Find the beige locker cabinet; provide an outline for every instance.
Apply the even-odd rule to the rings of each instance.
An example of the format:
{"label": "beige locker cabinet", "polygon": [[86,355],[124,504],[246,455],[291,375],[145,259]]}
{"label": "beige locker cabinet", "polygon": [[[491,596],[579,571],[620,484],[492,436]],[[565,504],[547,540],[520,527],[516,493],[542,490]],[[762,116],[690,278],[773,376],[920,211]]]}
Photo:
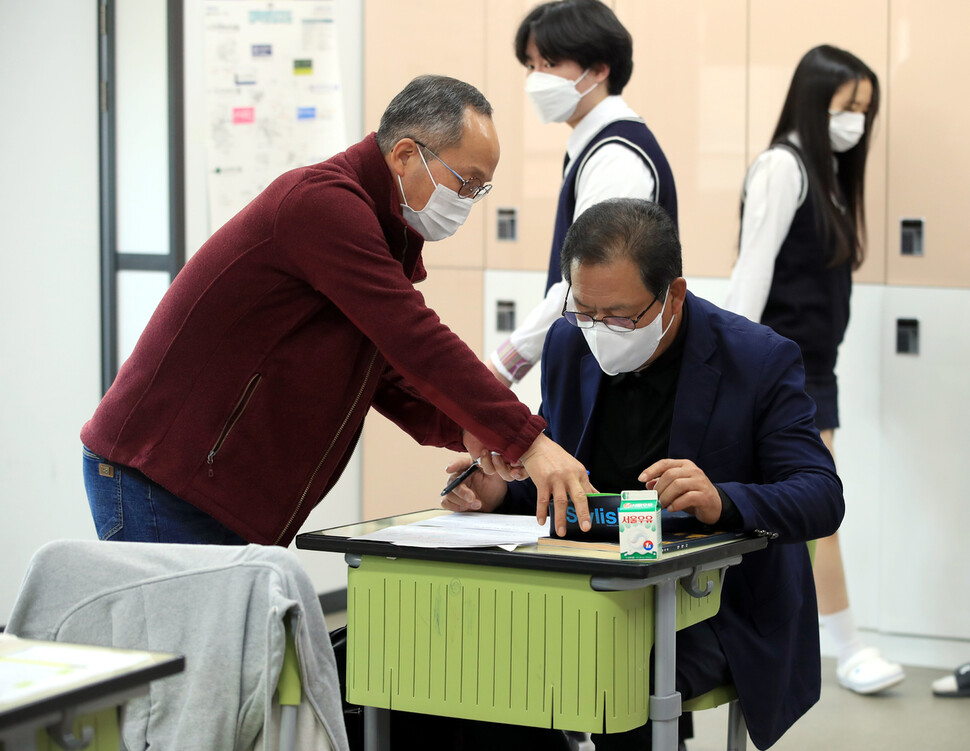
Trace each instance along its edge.
{"label": "beige locker cabinet", "polygon": [[[543,271],[547,270],[566,143],[571,132],[569,125],[558,123],[542,124],[528,99],[524,89],[527,72],[514,55],[514,36],[523,18],[537,4],[536,0],[493,0],[487,4],[485,45],[487,52],[485,60],[486,94],[495,109],[494,118],[499,135],[502,153],[491,193],[486,199],[485,268]],[[499,233],[500,209],[508,231],[510,221],[514,221],[514,240]]]}
{"label": "beige locker cabinet", "polygon": [[[890,4],[890,39],[891,109],[889,115],[889,187],[887,221],[888,277],[889,284],[970,287],[970,226],[966,220],[970,195],[967,176],[970,172],[970,143],[966,137],[970,123],[970,107],[965,100],[966,72],[970,59],[966,30],[970,25],[970,5],[962,0],[894,0]],[[923,231],[923,255],[903,255],[902,221],[913,220],[915,232]],[[906,250],[915,249],[907,240]]]}
{"label": "beige locker cabinet", "polygon": [[684,252],[684,272],[691,276],[729,276],[737,251],[741,185],[747,164],[745,149],[746,105],[746,0],[616,0],[616,13],[634,38],[634,71],[623,97],[643,117],[659,141],[672,167],[677,188],[679,221]]}
{"label": "beige locker cabinet", "polygon": [[429,73],[447,75],[471,83],[480,89],[484,88],[484,39],[485,3],[442,3],[431,0],[411,0],[404,2],[377,0],[364,3],[364,62],[365,86],[364,109],[366,131],[375,130],[386,103],[414,76]]}
{"label": "beige locker cabinet", "polygon": [[[854,277],[861,282],[884,282],[886,272],[886,142],[890,97],[894,103],[898,92],[887,81],[889,0],[854,0],[850,3],[838,0],[749,0],[750,60],[749,64],[748,159],[749,164],[767,147],[778,118],[795,67],[806,51],[819,44],[831,44],[848,50],[866,62],[879,78],[883,95],[880,115],[876,123],[867,165],[866,204],[868,231],[868,250],[865,263]],[[744,177],[743,173],[738,176],[739,191]]]}
{"label": "beige locker cabinet", "polygon": [[[447,75],[470,83],[485,92],[485,26],[486,6],[482,3],[442,3],[429,0],[410,0],[406,2],[378,1],[364,3],[364,130],[368,133],[377,129],[383,111],[392,98],[414,77],[425,74]],[[426,266],[481,269],[484,261],[485,214],[492,200],[490,195],[473,209],[466,223],[452,238],[425,245],[424,258]]]}
{"label": "beige locker cabinet", "polygon": [[[439,493],[448,480],[443,468],[460,454],[444,449],[420,446],[406,433],[373,409],[366,418],[362,441],[363,491],[362,515],[366,520],[409,511],[437,507],[440,502]],[[427,280],[418,285],[428,304],[438,314],[442,321],[467,343],[478,354],[482,348],[483,275],[482,271],[438,268],[430,271]],[[448,363],[442,363],[441,368],[446,369]]]}

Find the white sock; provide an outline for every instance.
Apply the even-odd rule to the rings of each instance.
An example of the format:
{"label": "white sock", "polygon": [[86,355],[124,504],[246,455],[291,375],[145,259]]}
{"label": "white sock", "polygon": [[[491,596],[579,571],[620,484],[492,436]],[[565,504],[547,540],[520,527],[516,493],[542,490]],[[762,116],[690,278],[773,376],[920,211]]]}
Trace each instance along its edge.
{"label": "white sock", "polygon": [[832,637],[837,649],[837,659],[840,667],[859,651],[866,647],[861,639],[850,608],[835,613],[826,615],[820,615],[820,619],[827,632]]}

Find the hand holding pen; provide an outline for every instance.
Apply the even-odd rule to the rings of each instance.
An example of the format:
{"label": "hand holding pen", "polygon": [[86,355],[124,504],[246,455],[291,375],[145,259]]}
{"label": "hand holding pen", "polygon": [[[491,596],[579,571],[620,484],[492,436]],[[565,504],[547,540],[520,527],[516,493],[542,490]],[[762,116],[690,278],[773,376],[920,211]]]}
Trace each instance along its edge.
{"label": "hand holding pen", "polygon": [[459,486],[476,471],[481,469],[481,456],[468,467],[447,484],[441,492],[440,496],[445,496]]}
{"label": "hand holding pen", "polygon": [[[475,511],[492,512],[504,501],[507,491],[506,481],[497,470],[495,464],[503,461],[494,454],[485,454],[470,465],[465,465],[466,459],[457,459],[446,467],[446,472],[455,473],[442,493],[442,507],[452,511]],[[506,473],[515,472],[504,465]]]}
{"label": "hand holding pen", "polygon": [[523,479],[527,476],[523,467],[519,464],[509,464],[499,452],[492,451],[488,457],[490,466],[486,468],[481,465],[486,456],[484,453],[445,486],[440,495],[445,496],[454,490],[473,474],[476,470],[481,470],[487,475],[497,474],[507,481],[511,481]]}

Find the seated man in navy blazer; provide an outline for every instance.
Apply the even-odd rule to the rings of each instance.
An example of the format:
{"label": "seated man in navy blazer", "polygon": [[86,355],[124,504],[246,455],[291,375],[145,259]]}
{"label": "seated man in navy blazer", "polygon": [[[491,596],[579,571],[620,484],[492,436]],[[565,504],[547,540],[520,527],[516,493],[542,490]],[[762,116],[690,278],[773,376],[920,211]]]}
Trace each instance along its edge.
{"label": "seated man in navy blazer", "polygon": [[[820,664],[816,597],[806,541],[830,535],[839,527],[844,511],[841,482],[814,424],[814,404],[804,390],[804,374],[798,346],[768,328],[720,309],[687,291],[682,272],[681,249],[675,225],[659,205],[636,199],[615,199],[592,206],[571,226],[562,251],[562,272],[571,287],[565,298],[562,317],[550,328],[542,356],[542,410],[551,437],[589,467],[591,483],[603,492],[645,487],[657,490],[663,508],[688,511],[704,523],[762,533],[771,539],[766,549],[747,555],[725,578],[718,615],[677,633],[677,689],[685,700],[728,682],[735,685],[752,742],[761,749],[769,747],[820,698]],[[497,475],[478,472],[445,499],[446,508],[492,511],[535,514],[536,494],[529,482],[506,483]],[[625,733],[593,737],[597,749],[650,748],[650,725]]]}

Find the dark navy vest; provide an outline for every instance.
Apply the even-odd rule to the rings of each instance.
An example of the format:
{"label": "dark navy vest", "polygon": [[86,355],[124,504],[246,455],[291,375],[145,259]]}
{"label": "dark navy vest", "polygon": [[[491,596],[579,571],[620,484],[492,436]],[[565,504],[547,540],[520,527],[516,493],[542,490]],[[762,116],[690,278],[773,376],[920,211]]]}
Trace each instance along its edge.
{"label": "dark navy vest", "polygon": [[[838,347],[842,341],[849,319],[849,304],[852,282],[850,261],[832,268],[827,267],[826,253],[816,227],[813,194],[804,184],[805,199],[797,210],[788,233],[776,258],[770,290],[761,321],[780,334],[796,342],[801,349],[807,380],[816,383],[833,383]],[[802,164],[800,153],[793,145],[777,144],[792,151]],[[803,181],[808,179],[802,166]]]}
{"label": "dark navy vest", "polygon": [[561,250],[566,233],[573,221],[576,202],[576,182],[589,157],[600,148],[609,143],[618,143],[628,148],[639,156],[653,175],[654,191],[652,199],[663,207],[677,224],[677,199],[673,175],[667,160],[656,139],[647,126],[641,120],[619,120],[610,123],[595,135],[576,159],[575,168],[569,170],[561,187],[549,264],[546,291],[561,279]]}

